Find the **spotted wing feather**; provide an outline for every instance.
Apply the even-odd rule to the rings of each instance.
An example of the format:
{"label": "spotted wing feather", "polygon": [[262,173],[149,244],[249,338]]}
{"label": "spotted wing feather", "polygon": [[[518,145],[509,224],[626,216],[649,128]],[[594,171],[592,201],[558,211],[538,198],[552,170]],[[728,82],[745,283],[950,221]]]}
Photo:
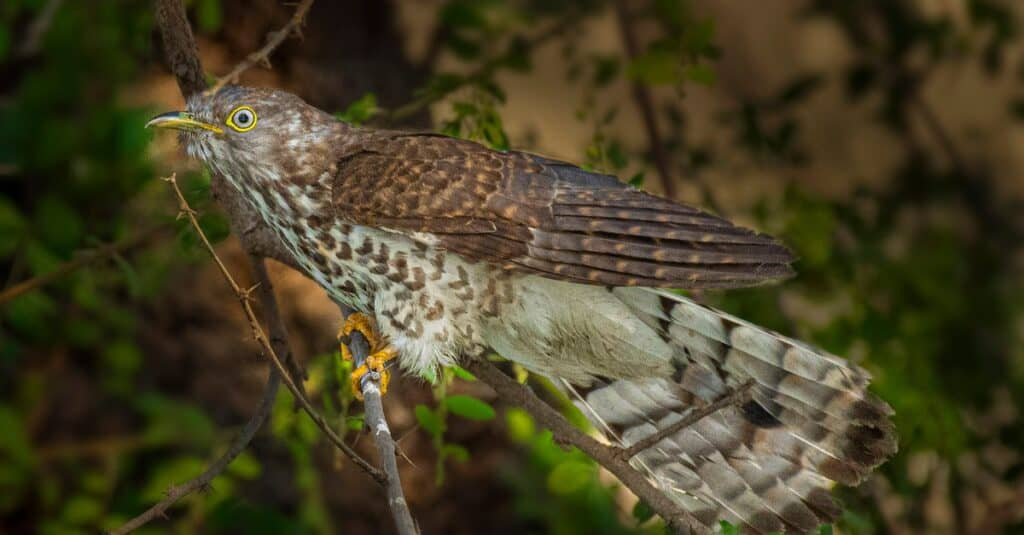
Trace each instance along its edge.
{"label": "spotted wing feather", "polygon": [[575,282],[615,286],[673,287],[694,289],[751,286],[792,275],[790,252],[771,238],[734,225],[711,214],[628,187],[612,176],[589,172],[566,163],[518,152],[497,152],[471,142],[430,134],[375,133],[340,158],[332,197],[338,215],[356,223],[392,229],[422,240],[425,232],[439,246],[473,260],[493,263],[512,269]]}

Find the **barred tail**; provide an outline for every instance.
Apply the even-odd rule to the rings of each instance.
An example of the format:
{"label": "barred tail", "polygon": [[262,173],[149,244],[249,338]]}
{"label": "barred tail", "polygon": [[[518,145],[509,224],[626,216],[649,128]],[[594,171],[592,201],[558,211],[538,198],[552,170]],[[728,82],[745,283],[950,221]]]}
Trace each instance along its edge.
{"label": "barred tail", "polygon": [[725,408],[666,438],[634,459],[662,488],[709,527],[724,519],[755,533],[779,531],[807,532],[841,513],[828,492],[835,482],[856,486],[877,466],[889,458],[898,450],[889,406],[868,392],[869,373],[847,361],[665,291],[619,287],[612,292],[674,349],[676,367],[673,377],[610,381],[586,393],[580,408],[598,424],[617,434],[627,446],[678,421],[696,406],[715,399],[752,378],[752,400],[741,407]]}

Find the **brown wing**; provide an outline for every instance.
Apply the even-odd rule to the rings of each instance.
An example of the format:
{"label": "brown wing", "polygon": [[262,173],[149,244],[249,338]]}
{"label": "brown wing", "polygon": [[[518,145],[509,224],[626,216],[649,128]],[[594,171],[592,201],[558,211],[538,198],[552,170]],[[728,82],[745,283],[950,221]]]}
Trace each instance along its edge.
{"label": "brown wing", "polygon": [[424,239],[412,233],[429,233],[441,247],[475,261],[486,261],[512,269],[578,282],[614,286],[644,286],[694,289],[750,286],[791,275],[792,254],[775,240],[699,210],[639,191],[620,183],[615,177],[589,172],[572,165],[520,152],[497,152],[467,141],[437,135],[378,132],[370,135],[340,160],[332,194],[338,216],[363,225],[385,228]]}

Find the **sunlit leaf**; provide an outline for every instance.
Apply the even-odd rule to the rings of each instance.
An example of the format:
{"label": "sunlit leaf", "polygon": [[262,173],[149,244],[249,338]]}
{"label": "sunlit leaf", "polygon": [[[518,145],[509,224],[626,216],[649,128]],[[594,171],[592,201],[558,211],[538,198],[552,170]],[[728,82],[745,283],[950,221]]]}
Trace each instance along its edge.
{"label": "sunlit leaf", "polygon": [[590,483],[596,475],[596,470],[593,464],[588,462],[573,460],[567,460],[554,468],[548,476],[547,482],[549,490],[554,493],[563,495],[572,493],[582,488]]}
{"label": "sunlit leaf", "polygon": [[440,435],[443,431],[443,422],[433,410],[422,404],[417,404],[414,411],[417,421],[422,428],[432,435]]}
{"label": "sunlit leaf", "polygon": [[452,413],[468,419],[481,421],[495,418],[495,410],[490,405],[483,401],[473,397],[465,395],[452,395],[445,398],[444,402],[448,410]]}

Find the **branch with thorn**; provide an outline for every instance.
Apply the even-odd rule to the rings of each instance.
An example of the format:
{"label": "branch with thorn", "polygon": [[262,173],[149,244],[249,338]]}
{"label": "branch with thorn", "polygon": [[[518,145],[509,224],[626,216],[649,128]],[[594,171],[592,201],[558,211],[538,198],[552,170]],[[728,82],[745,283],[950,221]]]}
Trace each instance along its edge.
{"label": "branch with thorn", "polygon": [[255,288],[245,290],[238,284],[216,252],[203,231],[196,216],[196,212],[191,208],[177,183],[175,174],[165,179],[172,187],[177,198],[181,212],[181,216],[187,219],[197,234],[203,246],[211,256],[222,275],[236,296],[250,325],[253,336],[260,345],[276,371],[281,375],[286,386],[307,414],[335,446],[344,453],[357,465],[381,485],[386,484],[386,476],[363,459],[342,440],[328,423],[311,404],[289,374],[283,362],[257,319],[251,303],[250,294]]}

